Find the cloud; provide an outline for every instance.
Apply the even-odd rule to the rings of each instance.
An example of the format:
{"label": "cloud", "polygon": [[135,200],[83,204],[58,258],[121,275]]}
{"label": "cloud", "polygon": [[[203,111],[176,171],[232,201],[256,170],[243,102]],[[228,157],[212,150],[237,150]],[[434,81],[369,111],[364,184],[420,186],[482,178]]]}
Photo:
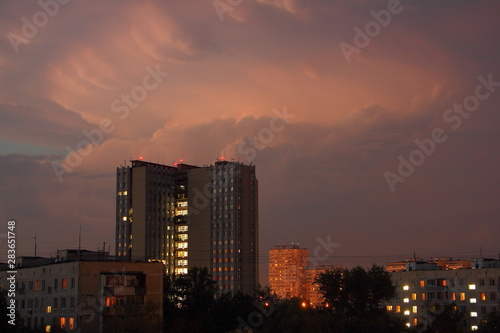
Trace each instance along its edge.
{"label": "cloud", "polygon": [[[221,22],[211,0],[197,2],[123,1],[71,1],[58,12],[16,55],[7,37],[0,40],[0,137],[7,153],[23,148],[31,154],[0,155],[3,202],[0,207],[1,219],[16,217],[24,227],[21,237],[27,252],[34,230],[46,239],[48,253],[56,247],[73,246],[80,223],[92,248],[114,241],[114,171],[116,166],[141,155],[146,159],[171,165],[181,157],[188,163],[207,165],[223,154],[226,158],[248,159],[240,149],[269,128],[277,107],[297,116],[281,131],[272,132],[272,140],[260,140],[254,159],[261,187],[261,255],[275,243],[296,242],[314,248],[317,236],[331,233],[342,246],[337,250],[340,256],[373,254],[386,257],[417,253],[473,252],[479,244],[495,253],[498,228],[497,188],[498,151],[499,91],[495,93],[454,132],[443,119],[443,112],[474,92],[478,76],[491,74],[499,82],[496,4],[492,2],[443,1],[434,3],[406,2],[403,9],[348,65],[339,47],[340,42],[353,42],[356,26],[362,28],[373,18],[370,12],[386,9],[387,1],[338,1],[266,0],[240,2]],[[437,126],[446,130],[449,138],[392,194],[382,174],[398,168],[398,155],[407,156],[416,148],[414,140],[428,138]],[[75,149],[84,138],[82,130],[91,130],[108,117],[116,127],[58,183],[51,162],[67,160],[65,146]],[[112,103],[142,84],[148,68],[158,66],[170,75],[133,108],[124,120],[112,111]],[[0,29],[21,34],[23,16],[30,20],[41,7],[35,2],[3,1],[0,5]],[[66,235],[68,240],[58,243],[53,234]]]}

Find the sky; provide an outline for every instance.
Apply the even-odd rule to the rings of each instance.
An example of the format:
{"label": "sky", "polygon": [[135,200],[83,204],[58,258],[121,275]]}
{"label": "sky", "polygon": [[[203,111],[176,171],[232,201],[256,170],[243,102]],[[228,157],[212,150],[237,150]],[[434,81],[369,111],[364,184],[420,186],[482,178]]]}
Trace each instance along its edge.
{"label": "sky", "polygon": [[495,1],[446,0],[442,1],[212,0],[187,1],[133,0],[55,0],[27,1],[5,0],[0,3],[0,222],[0,260],[6,260],[7,221],[16,220],[17,255],[33,255],[37,235],[37,255],[50,256],[58,249],[77,248],[79,229],[82,225],[82,248],[96,250],[105,243],[114,252],[116,167],[142,156],[145,160],[172,165],[181,159],[190,164],[203,165],[222,157],[255,164],[259,181],[260,253],[261,283],[266,284],[267,251],[276,244],[297,243],[309,249],[312,263],[368,266],[415,256],[427,259],[437,256],[459,258],[498,257],[500,226],[500,130],[500,45],[500,5]]}

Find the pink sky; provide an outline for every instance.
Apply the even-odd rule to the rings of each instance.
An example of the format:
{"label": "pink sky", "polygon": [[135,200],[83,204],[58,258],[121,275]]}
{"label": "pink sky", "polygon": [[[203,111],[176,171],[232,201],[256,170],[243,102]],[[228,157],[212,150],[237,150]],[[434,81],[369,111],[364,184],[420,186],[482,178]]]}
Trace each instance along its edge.
{"label": "pink sky", "polygon": [[[326,263],[367,265],[412,256],[414,251],[422,257],[440,256],[477,257],[481,246],[485,255],[498,257],[500,140],[499,124],[500,88],[493,86],[484,100],[454,129],[443,117],[448,109],[474,95],[481,76],[500,83],[500,49],[498,45],[500,6],[494,1],[473,2],[452,0],[436,2],[402,1],[388,23],[348,63],[339,45],[343,42],[355,46],[355,26],[361,29],[374,20],[372,13],[387,10],[389,1],[272,0],[244,1],[219,16],[212,1],[71,1],[66,4],[47,0],[49,17],[38,3],[9,0],[0,3],[0,26],[4,36],[0,41],[0,221],[5,221],[0,240],[9,218],[18,220],[18,253],[24,256],[34,254],[33,236],[37,234],[39,255],[51,255],[56,249],[77,247],[79,225],[83,228],[83,247],[96,250],[103,242],[114,247],[115,167],[140,155],[154,162],[172,164],[181,157],[188,163],[209,164],[220,155],[248,162],[248,138],[266,135],[277,110],[290,114],[289,123],[254,150],[260,189],[260,245],[264,284],[268,249],[276,244],[296,242],[314,251],[319,238],[328,236],[340,245]],[[442,128],[448,137],[392,192],[383,174],[387,171],[397,174],[400,156],[407,159],[418,148],[413,141],[429,139],[436,128]],[[104,120],[111,128],[100,144],[68,156],[66,147],[74,151],[86,137],[82,131],[94,132]],[[54,161],[72,168],[58,180],[52,166]],[[131,93],[140,98],[128,105],[120,98]],[[0,261],[5,259],[6,243],[1,243]],[[144,80],[155,67],[160,74]],[[24,25],[37,23],[36,33]]]}

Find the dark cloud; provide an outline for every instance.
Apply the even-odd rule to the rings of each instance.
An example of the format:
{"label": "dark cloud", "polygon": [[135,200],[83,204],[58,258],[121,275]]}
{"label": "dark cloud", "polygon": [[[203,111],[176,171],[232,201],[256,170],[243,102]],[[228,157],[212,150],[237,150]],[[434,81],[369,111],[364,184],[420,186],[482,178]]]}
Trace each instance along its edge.
{"label": "dark cloud", "polygon": [[[449,108],[475,93],[479,75],[500,81],[498,66],[498,4],[494,1],[401,2],[404,9],[347,63],[339,46],[340,42],[354,43],[356,25],[363,29],[373,18],[371,12],[385,10],[389,1],[330,1],[274,0],[244,1],[225,14],[222,22],[211,0],[194,3],[174,1],[73,1],[59,8],[59,12],[15,53],[6,34],[0,41],[0,136],[7,152],[15,151],[21,144],[29,146],[32,155],[0,155],[0,219],[17,218],[20,222],[21,254],[29,254],[32,234],[37,233],[44,256],[59,248],[76,246],[79,225],[84,228],[84,245],[92,249],[114,239],[114,172],[117,165],[140,155],[151,161],[171,164],[182,157],[187,163],[208,164],[220,156],[255,162],[260,182],[261,250],[263,282],[267,249],[276,243],[295,242],[314,250],[322,236],[341,244],[329,262],[369,264],[413,255],[474,256],[480,245],[489,256],[497,253],[499,178],[498,132],[500,91],[493,92],[456,130],[442,117]],[[383,175],[387,170],[396,174],[400,161],[418,148],[414,140],[427,140],[436,128],[442,128],[449,139],[435,147],[435,152],[392,192]],[[149,67],[158,66],[169,75],[130,109],[130,115],[121,120],[111,107],[112,103],[142,86]],[[0,3],[0,28],[5,32],[21,33],[24,16],[30,20],[40,8],[37,2],[4,1]],[[65,157],[64,146],[76,148],[83,138],[81,131],[95,129],[104,118],[109,118],[115,127],[86,157],[78,151]],[[282,130],[269,132],[275,111],[285,109],[295,116]],[[60,184],[51,165],[53,161],[64,163],[81,156]],[[43,156],[41,151],[57,151],[60,155]]]}

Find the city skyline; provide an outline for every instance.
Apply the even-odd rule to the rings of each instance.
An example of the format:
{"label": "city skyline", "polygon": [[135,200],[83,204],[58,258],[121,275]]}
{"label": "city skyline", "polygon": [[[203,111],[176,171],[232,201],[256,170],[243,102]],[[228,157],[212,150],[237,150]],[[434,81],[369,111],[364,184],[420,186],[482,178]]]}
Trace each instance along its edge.
{"label": "city skyline", "polygon": [[[299,242],[319,264],[337,264],[345,266],[381,264],[414,256],[468,258],[479,256],[498,258],[500,174],[499,133],[500,81],[498,34],[498,6],[497,2],[442,1],[436,4],[411,1],[331,1],[262,0],[217,7],[209,0],[198,3],[111,1],[94,6],[91,1],[41,1],[0,3],[0,26],[4,32],[0,45],[0,216],[0,261],[6,260],[6,221],[17,220],[17,254],[33,255],[36,235],[38,256],[49,256],[58,249],[77,248],[81,226],[81,246],[90,250],[115,243],[115,167],[140,158],[153,163],[208,165],[221,158],[255,164],[259,181],[260,269],[261,284],[267,284],[267,251],[276,244]],[[339,245],[325,250],[324,243]]]}

